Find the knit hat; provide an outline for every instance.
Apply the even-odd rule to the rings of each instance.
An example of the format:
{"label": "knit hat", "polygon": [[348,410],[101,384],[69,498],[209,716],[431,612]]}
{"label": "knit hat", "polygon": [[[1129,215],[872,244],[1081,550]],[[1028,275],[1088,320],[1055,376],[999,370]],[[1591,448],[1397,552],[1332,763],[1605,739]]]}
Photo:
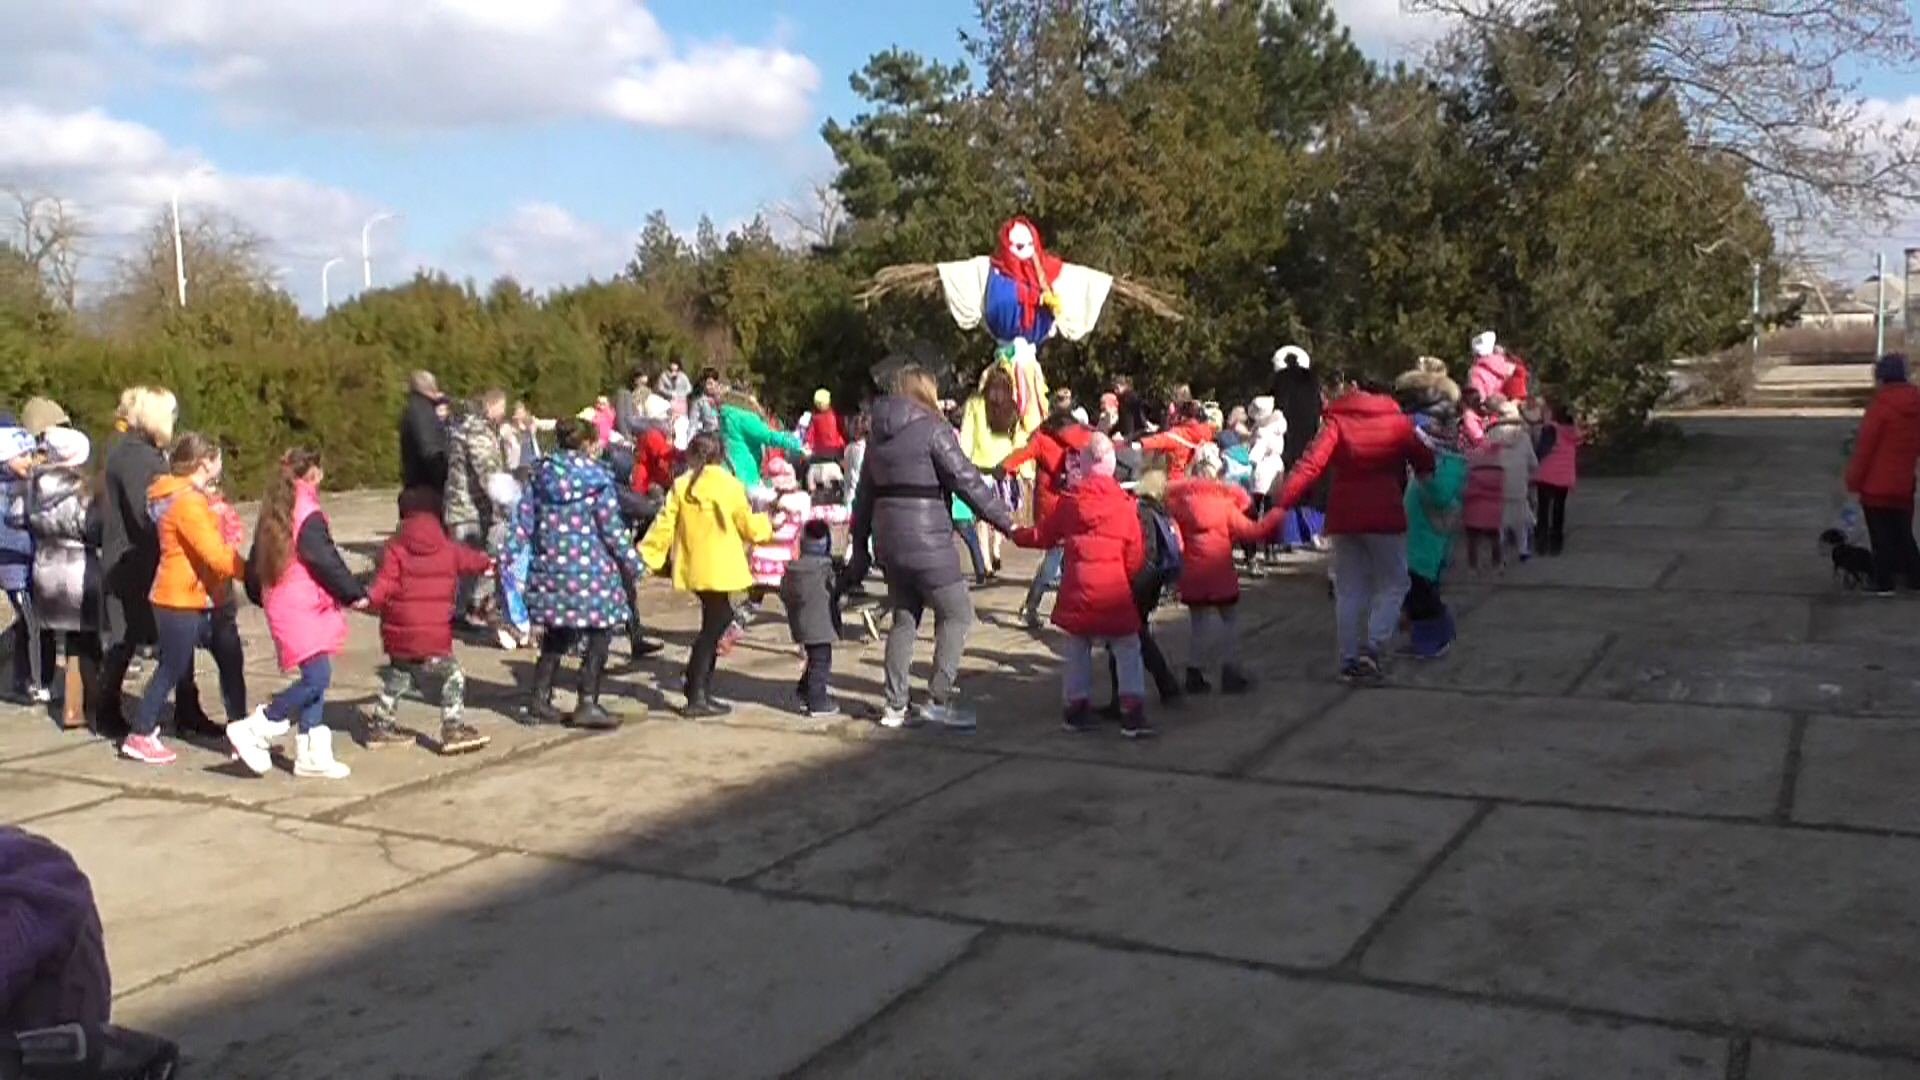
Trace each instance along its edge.
{"label": "knit hat", "polygon": [[1890,353],[1881,357],[1875,364],[1874,374],[1876,383],[1903,383],[1908,381],[1908,366],[1906,357],[1899,353]]}
{"label": "knit hat", "polygon": [[1112,442],[1105,434],[1093,433],[1081,453],[1087,472],[1094,475],[1114,476],[1116,468],[1116,453]]}
{"label": "knit hat", "polygon": [[69,853],[48,839],[10,826],[0,828],[0,1004],[14,1028],[34,1028],[64,1022],[104,1023],[109,1015],[111,984],[99,915],[88,878]]}
{"label": "knit hat", "polygon": [[8,462],[22,456],[32,454],[35,449],[35,439],[22,427],[5,427],[0,429],[0,463]]}
{"label": "knit hat", "polygon": [[1495,333],[1489,330],[1481,333],[1473,338],[1471,344],[1472,353],[1476,357],[1482,357],[1490,355],[1496,350],[1497,339]]}
{"label": "knit hat", "polygon": [[765,469],[765,477],[767,482],[775,491],[784,492],[792,491],[798,488],[797,474],[793,466],[784,457],[775,457],[769,461]]}
{"label": "knit hat", "polygon": [[27,400],[22,407],[20,415],[20,425],[36,439],[51,429],[68,425],[70,421],[69,415],[59,404],[45,397],[34,397]]}
{"label": "knit hat", "polygon": [[815,391],[812,398],[813,407],[817,410],[824,410],[830,407],[832,399],[829,391],[823,387]]}
{"label": "knit hat", "polygon": [[800,553],[804,555],[830,556],[832,546],[832,534],[829,525],[823,520],[816,519],[806,523],[802,530],[799,546]]}
{"label": "knit hat", "polygon": [[43,440],[47,453],[49,466],[76,467],[85,465],[90,455],[90,441],[84,433],[70,427],[52,427],[45,432]]}

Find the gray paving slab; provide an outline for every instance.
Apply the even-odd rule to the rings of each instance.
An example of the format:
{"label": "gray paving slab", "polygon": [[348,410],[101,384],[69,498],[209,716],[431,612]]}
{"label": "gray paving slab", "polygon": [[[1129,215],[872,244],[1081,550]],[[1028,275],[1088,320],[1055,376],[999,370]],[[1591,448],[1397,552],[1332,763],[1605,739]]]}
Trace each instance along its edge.
{"label": "gray paving slab", "polygon": [[1836,584],[1829,595],[1818,597],[1813,601],[1813,639],[1822,643],[1911,646],[1920,639],[1920,608],[1907,593],[1891,598],[1873,597],[1863,592],[1847,590]]}
{"label": "gray paving slab", "polygon": [[474,857],[464,849],[202,804],[126,797],[35,820],[30,828],[64,846],[89,876],[107,930],[114,985],[124,992],[461,863]]}
{"label": "gray paving slab", "polygon": [[1818,528],[1792,534],[1792,543],[1781,537],[1762,544],[1745,543],[1682,553],[1675,571],[1662,583],[1667,588],[1726,594],[1763,593],[1816,597],[1834,593],[1830,560],[1824,558],[1814,542]]}
{"label": "gray paving slab", "polygon": [[1558,557],[1537,557],[1519,564],[1510,553],[1508,569],[1498,583],[1504,589],[1546,586],[1631,590],[1649,590],[1669,572],[1677,556],[1670,550],[1610,550],[1574,546]]}
{"label": "gray paving slab", "polygon": [[514,767],[475,774],[462,781],[388,799],[348,816],[350,823],[398,828],[424,835],[716,879],[741,878],[994,762],[990,757],[917,746],[879,746],[829,737],[737,727],[665,721],[551,750]]}
{"label": "gray paving slab", "polygon": [[223,1078],[476,1077],[575,1080],[585,1077],[777,1077],[958,955],[974,932],[951,925],[812,904],[778,902],[744,893],[625,874],[592,873],[519,856],[497,856],[184,976],[176,984],[123,998],[115,1007],[119,1022],[170,1031],[184,1044],[192,1074]]}
{"label": "gray paving slab", "polygon": [[[445,757],[421,744],[372,750],[357,746],[349,739],[358,714],[345,704],[328,704],[327,719],[336,729],[335,756],[354,771],[344,780],[297,779],[291,773],[293,736],[283,737],[275,752],[275,767],[265,777],[254,777],[232,762],[227,748],[172,740],[169,744],[180,757],[176,764],[157,768],[119,759],[110,743],[94,741],[61,753],[31,759],[18,765],[38,774],[112,784],[126,791],[153,794],[185,794],[283,813],[307,816],[328,813],[399,788],[494,765],[503,757],[578,737],[562,727],[526,728],[493,714],[476,713],[471,722],[493,740],[486,749]],[[438,732],[437,712],[425,707],[403,706],[400,722],[421,735]]]}
{"label": "gray paving slab", "polygon": [[1581,696],[1749,707],[1820,713],[1908,716],[1920,715],[1920,670],[1913,667],[1911,647],[1892,643],[1787,645],[1648,635],[1617,641],[1576,689]]}
{"label": "gray paving slab", "polygon": [[1829,499],[1784,499],[1781,492],[1766,489],[1738,498],[1721,497],[1715,501],[1715,513],[1709,521],[1710,527],[1717,529],[1746,529],[1784,532],[1788,535],[1810,539],[1832,522],[1836,510]]}
{"label": "gray paving slab", "polygon": [[1478,993],[1512,995],[1693,1024],[1722,1024],[1809,1040],[1920,1051],[1920,909],[1912,901],[1920,882],[1920,840],[1828,834],[1761,826],[1643,818],[1564,810],[1502,808],[1493,813],[1375,940],[1362,965],[1368,974]]}
{"label": "gray paving slab", "polygon": [[1345,1080],[1720,1080],[1726,1049],[1717,1039],[1639,1027],[1616,1027],[1546,1015],[1350,986],[1301,981],[1221,965],[1021,937],[995,940],[902,1007],[800,1073],[807,1080],[873,1077],[993,1077],[1003,1080],[1099,1080],[1107,1078],[1181,1077],[1196,1080],[1251,1080],[1279,1076]]}
{"label": "gray paving slab", "polygon": [[1607,629],[1625,638],[1643,634],[1688,635],[1725,640],[1790,643],[1811,640],[1811,600],[1801,597],[1761,595],[1732,596],[1693,592],[1567,589],[1537,587],[1500,589],[1478,606],[1457,614],[1463,633],[1470,636],[1484,629],[1571,630]]}
{"label": "gray paving slab", "polygon": [[82,731],[62,731],[51,720],[45,707],[31,707],[0,704],[0,765],[57,752],[94,741],[89,733]]}
{"label": "gray paving slab", "polygon": [[1815,717],[1809,721],[1804,735],[1794,807],[1794,820],[1809,823],[1837,824],[1920,833],[1920,788],[1912,780],[1920,771],[1920,720]]}
{"label": "gray paving slab", "polygon": [[1791,722],[1784,714],[1675,706],[1379,689],[1354,694],[1282,746],[1278,755],[1258,771],[1265,778],[1374,786],[1415,791],[1706,814],[1766,816],[1778,799]]}
{"label": "gray paving slab", "polygon": [[0,823],[15,823],[30,817],[42,816],[115,797],[121,793],[118,789],[0,769]]}
{"label": "gray paving slab", "polygon": [[1920,1062],[1868,1057],[1784,1045],[1761,1041],[1752,1046],[1746,1080],[1920,1080]]}
{"label": "gray paving slab", "polygon": [[1697,497],[1656,502],[1629,499],[1610,504],[1587,498],[1577,491],[1569,501],[1570,550],[1572,542],[1571,537],[1580,527],[1593,526],[1654,530],[1700,529],[1706,527],[1713,513],[1713,504]]}
{"label": "gray paving slab", "polygon": [[1502,694],[1566,694],[1592,667],[1612,637],[1606,629],[1542,629],[1483,626],[1459,637],[1444,658],[1433,661],[1393,659],[1388,674],[1394,684],[1418,687],[1442,687]]}
{"label": "gray paving slab", "polygon": [[1457,802],[1304,790],[1094,766],[1025,760],[1000,765],[764,877],[765,885],[827,897],[894,904],[963,917],[1106,934],[1155,945],[1231,957],[1304,965],[1327,965],[1338,961],[1399,892],[1472,814],[1474,808]]}

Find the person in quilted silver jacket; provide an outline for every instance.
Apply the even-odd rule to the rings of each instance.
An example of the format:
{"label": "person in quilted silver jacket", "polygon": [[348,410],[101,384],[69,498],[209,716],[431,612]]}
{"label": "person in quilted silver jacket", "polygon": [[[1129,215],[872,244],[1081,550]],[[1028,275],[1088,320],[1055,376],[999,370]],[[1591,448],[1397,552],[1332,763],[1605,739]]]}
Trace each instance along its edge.
{"label": "person in quilted silver jacket", "polygon": [[86,470],[91,448],[87,437],[78,430],[59,426],[44,434],[45,461],[32,473],[24,501],[27,526],[34,540],[31,587],[36,620],[43,631],[64,635],[68,660],[63,722],[69,728],[85,726],[87,714],[86,691],[94,685],[100,653],[98,631],[101,573],[101,517]]}

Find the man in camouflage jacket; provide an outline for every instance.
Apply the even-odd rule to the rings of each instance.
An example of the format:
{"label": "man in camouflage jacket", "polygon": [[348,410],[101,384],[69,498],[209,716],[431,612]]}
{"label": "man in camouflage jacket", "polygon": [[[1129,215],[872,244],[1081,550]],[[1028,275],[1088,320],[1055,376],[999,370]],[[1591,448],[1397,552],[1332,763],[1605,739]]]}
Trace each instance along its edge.
{"label": "man in camouflage jacket", "polygon": [[[444,494],[444,520],[451,539],[481,552],[497,546],[496,534],[502,525],[488,490],[489,477],[506,472],[506,456],[500,432],[506,415],[506,394],[495,388],[476,398],[450,429],[447,484]],[[481,577],[461,578],[454,615],[459,619],[470,619]]]}

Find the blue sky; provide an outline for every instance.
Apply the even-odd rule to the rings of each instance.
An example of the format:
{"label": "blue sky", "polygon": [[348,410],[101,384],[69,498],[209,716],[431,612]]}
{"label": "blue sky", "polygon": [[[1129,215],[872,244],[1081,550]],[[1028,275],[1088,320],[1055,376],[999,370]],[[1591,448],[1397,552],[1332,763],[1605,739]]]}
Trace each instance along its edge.
{"label": "blue sky", "polygon": [[[958,53],[957,29],[973,20],[973,0],[930,0],[856,8],[827,0],[419,0],[403,7],[376,0],[176,0],[149,7],[112,0],[42,0],[11,14],[10,38],[0,42],[0,180],[61,196],[89,228],[90,267],[98,274],[178,191],[184,213],[229,212],[262,234],[285,286],[311,310],[319,307],[321,265],[334,256],[349,260],[329,278],[335,300],[359,287],[360,224],[377,212],[402,215],[375,230],[375,282],[402,278],[419,265],[484,279],[506,271],[538,288],[618,271],[645,214],[658,206],[683,230],[705,212],[725,227],[779,203],[803,207],[810,183],[830,178],[833,163],[817,134],[823,120],[857,111],[846,79],[874,52],[893,45],[948,58]],[[1390,55],[1433,28],[1403,14],[1397,0],[1334,0],[1368,51]],[[1920,80],[1908,74],[1870,76],[1865,88],[1899,115],[1920,115]],[[1872,267],[1871,245],[1863,245],[1858,266]],[[1897,259],[1899,237],[1882,244]]]}

